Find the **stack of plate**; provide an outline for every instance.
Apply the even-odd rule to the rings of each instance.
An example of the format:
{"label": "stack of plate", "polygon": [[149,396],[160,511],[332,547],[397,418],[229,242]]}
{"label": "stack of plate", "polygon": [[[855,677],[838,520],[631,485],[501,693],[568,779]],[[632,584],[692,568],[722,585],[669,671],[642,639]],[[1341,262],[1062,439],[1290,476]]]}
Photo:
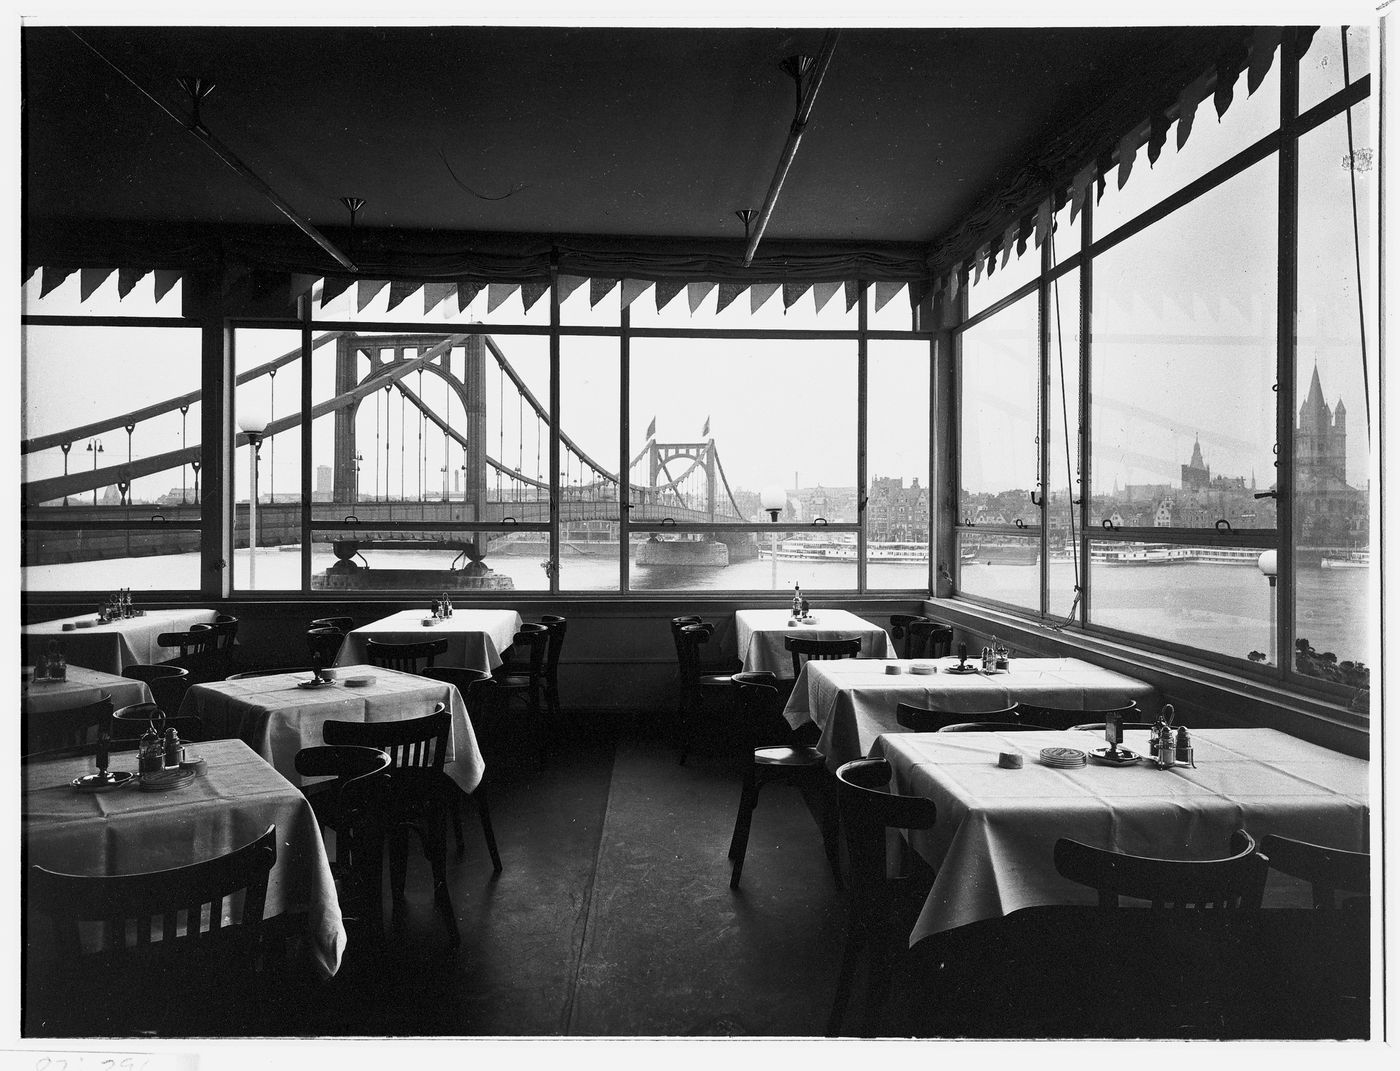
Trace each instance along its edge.
{"label": "stack of plate", "polygon": [[1084,751],[1066,747],[1048,747],[1041,750],[1040,757],[1043,764],[1054,767],[1065,768],[1074,768],[1086,766],[1087,756]]}

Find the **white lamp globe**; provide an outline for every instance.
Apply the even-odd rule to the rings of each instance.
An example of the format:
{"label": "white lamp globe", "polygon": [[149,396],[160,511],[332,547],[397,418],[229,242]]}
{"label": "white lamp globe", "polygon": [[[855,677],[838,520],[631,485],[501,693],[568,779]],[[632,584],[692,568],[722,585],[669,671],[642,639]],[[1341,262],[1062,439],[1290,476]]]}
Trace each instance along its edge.
{"label": "white lamp globe", "polygon": [[1267,577],[1272,578],[1277,576],[1277,550],[1266,550],[1260,554],[1257,564],[1258,568],[1263,575]]}

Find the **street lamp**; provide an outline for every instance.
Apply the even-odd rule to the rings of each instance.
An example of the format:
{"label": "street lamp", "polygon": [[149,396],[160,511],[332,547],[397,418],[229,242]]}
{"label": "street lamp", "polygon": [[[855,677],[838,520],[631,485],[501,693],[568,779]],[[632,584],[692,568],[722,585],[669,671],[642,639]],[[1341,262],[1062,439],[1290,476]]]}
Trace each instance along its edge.
{"label": "street lamp", "polygon": [[361,462],[364,460],[362,454],[356,453],[353,458],[355,465],[354,471],[355,475],[354,494],[354,501],[358,506],[360,481]]}
{"label": "street lamp", "polygon": [[1269,610],[1268,659],[1270,664],[1276,664],[1276,616],[1277,550],[1265,550],[1259,557],[1257,566],[1268,581],[1270,589]]}
{"label": "street lamp", "polygon": [[256,510],[258,497],[258,471],[260,456],[260,448],[269,419],[266,413],[255,403],[251,402],[244,407],[240,407],[239,428],[246,434],[253,449],[253,458],[251,464],[251,483],[249,509],[249,589],[256,588],[255,570],[257,539]]}
{"label": "street lamp", "polygon": [[[764,488],[760,495],[761,507],[769,513],[771,522],[776,523],[781,512],[788,505],[785,489],[780,486],[775,485]],[[777,591],[777,533],[775,529],[770,533],[771,589]]]}
{"label": "street lamp", "polygon": [[[98,466],[98,454],[104,452],[104,448],[100,438],[90,439],[86,446],[87,452],[93,453],[93,470],[95,476]],[[98,503],[98,495],[97,486],[95,480],[93,491],[93,503],[95,507]]]}

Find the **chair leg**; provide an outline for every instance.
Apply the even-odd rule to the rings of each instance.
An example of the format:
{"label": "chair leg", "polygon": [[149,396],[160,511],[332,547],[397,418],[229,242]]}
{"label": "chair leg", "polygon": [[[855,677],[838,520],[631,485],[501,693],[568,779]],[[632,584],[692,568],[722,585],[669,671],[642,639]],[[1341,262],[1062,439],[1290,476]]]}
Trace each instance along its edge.
{"label": "chair leg", "polygon": [[456,850],[459,856],[465,852],[461,810],[461,798],[454,800],[450,808]]}
{"label": "chair leg", "polygon": [[454,946],[460,943],[460,937],[447,883],[446,864],[446,814],[428,820],[422,831],[425,849],[430,861],[434,884],[434,901],[448,928],[450,941]]}
{"label": "chair leg", "polygon": [[859,951],[854,933],[849,933],[843,951],[834,998],[826,1029],[826,1037],[833,1038],[841,1036],[839,1028],[849,1001],[855,972],[859,958]]}
{"label": "chair leg", "polygon": [[841,867],[840,852],[840,823],[837,797],[832,784],[828,784],[825,777],[825,771],[820,771],[823,776],[817,786],[819,811],[821,818],[821,831],[825,850],[834,880],[838,889],[844,889],[844,881]]}
{"label": "chair leg", "polygon": [[479,784],[472,794],[477,806],[482,830],[495,873],[500,873],[503,869],[491,820],[487,792],[484,785]]}
{"label": "chair leg", "polygon": [[400,826],[390,832],[388,840],[390,867],[390,885],[394,914],[397,918],[399,908],[405,898],[408,838],[406,828]]}
{"label": "chair leg", "polygon": [[759,789],[755,766],[751,763],[745,775],[743,786],[729,853],[733,866],[730,882],[730,888],[738,888],[744,863],[751,826],[752,815],[756,806]]}

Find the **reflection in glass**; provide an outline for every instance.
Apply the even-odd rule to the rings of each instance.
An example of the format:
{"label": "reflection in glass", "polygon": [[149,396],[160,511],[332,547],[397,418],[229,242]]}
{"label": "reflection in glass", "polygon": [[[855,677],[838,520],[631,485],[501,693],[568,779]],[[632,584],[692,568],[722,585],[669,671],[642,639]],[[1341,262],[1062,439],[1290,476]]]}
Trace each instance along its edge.
{"label": "reflection in glass", "polygon": [[[775,529],[758,531],[714,531],[702,533],[662,532],[635,533],[630,549],[630,587],[637,591],[688,590],[789,591],[797,583],[806,591],[855,589],[857,576],[856,533],[783,528],[780,523]],[[927,570],[926,563],[916,567]]]}
{"label": "reflection in glass", "polygon": [[930,525],[928,415],[930,408],[930,344],[920,341],[872,340],[869,344],[867,364],[869,418],[867,424],[867,467],[869,483],[864,517],[867,531],[867,587],[874,589],[928,590],[928,549]]}
{"label": "reflection in glass", "polygon": [[[1030,536],[965,530],[957,532],[959,553],[958,589],[961,594],[1008,604],[1039,613],[1040,606],[1040,540],[1038,535]],[[1070,562],[1051,562],[1051,585],[1056,586],[1064,570],[1071,568]]]}

